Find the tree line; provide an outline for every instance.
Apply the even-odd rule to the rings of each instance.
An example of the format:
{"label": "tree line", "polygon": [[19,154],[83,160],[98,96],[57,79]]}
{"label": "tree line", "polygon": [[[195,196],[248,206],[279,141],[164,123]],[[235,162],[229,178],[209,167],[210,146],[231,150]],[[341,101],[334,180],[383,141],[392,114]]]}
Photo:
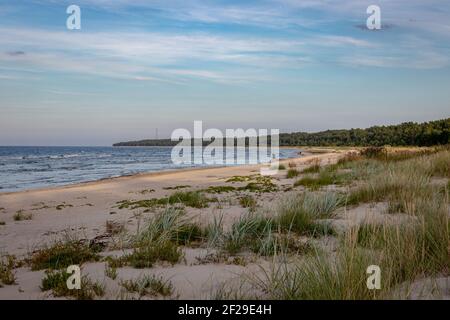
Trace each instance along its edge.
{"label": "tree line", "polygon": [[[383,146],[387,145],[394,146],[423,146],[442,145],[450,143],[450,118],[422,123],[410,122],[406,122],[398,125],[376,126],[364,129],[354,129],[330,130],[314,133],[299,132],[291,133],[284,133],[280,134],[280,146]],[[168,139],[148,139],[144,140],[117,143],[113,146],[173,146],[179,143]],[[210,142],[203,142],[206,146]]]}

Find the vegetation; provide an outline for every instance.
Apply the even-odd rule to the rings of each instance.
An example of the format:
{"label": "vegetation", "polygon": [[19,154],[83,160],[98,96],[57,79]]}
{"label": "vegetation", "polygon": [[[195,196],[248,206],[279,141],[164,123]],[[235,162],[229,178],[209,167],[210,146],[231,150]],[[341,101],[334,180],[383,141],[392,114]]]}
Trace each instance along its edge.
{"label": "vegetation", "polygon": [[287,173],[286,178],[290,179],[298,176],[300,173],[297,169],[291,168],[289,169],[288,169]]}
{"label": "vegetation", "polygon": [[257,203],[256,199],[253,196],[249,195],[245,195],[241,197],[240,196],[239,201],[240,205],[244,208],[248,208],[252,211],[254,211],[256,209]]}
{"label": "vegetation", "polygon": [[32,220],[33,215],[32,214],[28,214],[26,213],[22,210],[18,210],[14,215],[13,217],[14,221]]}
{"label": "vegetation", "polygon": [[99,260],[98,249],[93,246],[90,246],[80,241],[70,240],[66,241],[60,241],[49,247],[34,252],[28,260],[32,270],[55,269],[66,268],[71,265],[80,265],[85,262]]}
{"label": "vegetation", "polygon": [[[334,169],[350,168],[354,174],[364,178],[359,180],[357,188],[351,188],[347,199],[352,203],[379,201],[388,201],[389,211],[407,213],[401,219],[393,221],[388,219],[366,222],[351,227],[344,233],[339,235],[338,247],[333,255],[327,251],[319,250],[299,261],[291,263],[274,264],[271,269],[253,277],[251,284],[266,294],[268,299],[369,299],[406,298],[410,295],[409,285],[418,279],[445,274],[450,270],[450,228],[448,180],[438,183],[430,178],[448,179],[448,166],[450,162],[450,151],[437,149],[434,153],[421,150],[407,154],[382,154],[374,150],[363,152],[361,157],[354,155],[334,165]],[[293,230],[308,230],[309,216],[333,217],[334,208],[344,204],[342,197],[334,194],[328,198],[309,200],[306,206],[303,199],[291,199],[281,203],[281,225],[286,225]],[[369,265],[377,265],[381,268],[382,290],[368,290],[366,283],[367,277],[366,270]],[[308,210],[315,207],[315,213],[307,214]]]}
{"label": "vegetation", "polygon": [[13,271],[16,266],[17,262],[15,257],[10,255],[5,255],[7,256],[1,256],[0,259],[0,287],[3,285],[11,285],[15,283],[15,276],[14,271]]}
{"label": "vegetation", "polygon": [[186,217],[183,209],[175,207],[167,207],[164,211],[151,218],[140,233],[133,237],[130,245],[134,248],[132,253],[126,255],[119,258],[109,258],[110,265],[116,267],[126,265],[130,265],[136,268],[150,268],[158,261],[166,261],[173,264],[177,263],[182,256],[181,251],[178,246],[183,245],[202,240],[204,236],[204,232],[198,226],[194,224]]}
{"label": "vegetation", "polygon": [[164,297],[169,296],[173,294],[173,287],[170,281],[165,280],[161,277],[145,275],[135,280],[131,280],[121,281],[120,284],[123,287],[129,292],[138,293],[140,297],[147,295],[156,296],[160,295]]}
{"label": "vegetation", "polygon": [[47,291],[52,290],[53,295],[56,297],[73,297],[79,300],[91,300],[97,297],[102,297],[105,293],[105,286],[102,284],[97,282],[93,282],[88,278],[86,276],[82,276],[80,289],[68,289],[67,285],[67,281],[70,276],[71,275],[65,271],[67,270],[60,270],[56,271],[52,270],[50,271],[46,271],[45,276],[42,280],[41,287],[41,291]]}
{"label": "vegetation", "polygon": [[152,208],[160,206],[164,206],[176,204],[183,204],[190,207],[199,208],[203,208],[208,207],[208,203],[215,200],[208,198],[198,191],[191,191],[183,192],[179,191],[174,193],[167,197],[161,198],[155,198],[147,200],[140,200],[136,201],[128,200],[122,200],[117,203],[119,208],[120,209],[129,208],[127,209],[148,208]]}
{"label": "vegetation", "polygon": [[113,280],[115,280],[117,277],[117,268],[109,263],[108,261],[105,265],[105,275],[109,278]]}
{"label": "vegetation", "polygon": [[334,212],[342,203],[341,198],[337,195],[333,193],[316,194],[310,193],[305,193],[286,198],[280,203],[276,220],[282,229],[289,232],[291,231],[302,235],[317,236],[330,234],[334,234],[334,230],[330,227],[328,223],[323,221],[318,221],[321,219],[329,219],[334,216]]}
{"label": "vegetation", "polygon": [[[296,132],[298,133],[286,133],[280,134],[280,146],[382,146],[386,145],[397,146],[423,146],[444,145],[450,143],[450,118],[440,120],[422,123],[408,122],[397,125],[383,126],[375,126],[365,129],[334,130],[330,130],[314,133]],[[173,146],[179,143],[168,139],[161,140],[147,140],[124,142],[114,144],[114,146]]]}

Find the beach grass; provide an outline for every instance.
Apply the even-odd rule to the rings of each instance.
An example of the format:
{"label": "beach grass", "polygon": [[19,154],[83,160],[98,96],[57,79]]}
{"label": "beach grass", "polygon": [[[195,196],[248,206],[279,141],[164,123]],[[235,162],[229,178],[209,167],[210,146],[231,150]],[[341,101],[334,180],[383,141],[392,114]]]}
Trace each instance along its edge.
{"label": "beach grass", "polygon": [[66,268],[71,265],[80,265],[85,262],[92,261],[98,261],[100,257],[98,256],[99,249],[93,246],[90,246],[79,241],[73,240],[61,240],[50,246],[45,247],[33,253],[27,261],[31,267],[32,270],[55,269]]}

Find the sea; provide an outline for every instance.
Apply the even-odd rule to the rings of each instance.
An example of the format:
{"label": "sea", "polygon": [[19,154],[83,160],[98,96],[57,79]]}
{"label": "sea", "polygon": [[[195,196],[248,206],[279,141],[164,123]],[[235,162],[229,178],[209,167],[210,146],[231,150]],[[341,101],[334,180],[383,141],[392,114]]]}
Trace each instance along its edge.
{"label": "sea", "polygon": [[[82,182],[94,181],[107,178],[131,175],[146,172],[154,172],[194,167],[209,166],[205,164],[174,164],[171,159],[172,147],[44,147],[4,147],[0,146],[0,193],[11,192],[74,184]],[[299,157],[299,148],[280,148],[280,159]]]}

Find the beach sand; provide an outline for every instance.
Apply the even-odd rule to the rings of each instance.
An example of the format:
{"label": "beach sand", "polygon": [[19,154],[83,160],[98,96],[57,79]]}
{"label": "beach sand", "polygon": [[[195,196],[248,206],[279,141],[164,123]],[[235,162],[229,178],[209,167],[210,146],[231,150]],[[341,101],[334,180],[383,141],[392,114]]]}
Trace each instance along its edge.
{"label": "beach sand", "polygon": [[[185,190],[197,190],[209,187],[226,185],[225,180],[233,176],[245,176],[259,174],[260,165],[248,165],[246,166],[193,169],[159,173],[141,174],[61,187],[4,194],[0,194],[0,218],[5,224],[0,227],[0,253],[24,258],[34,251],[68,235],[81,239],[104,238],[111,242],[120,240],[108,237],[106,230],[107,221],[124,225],[127,231],[132,234],[153,212],[146,213],[139,210],[117,209],[117,201],[158,198],[168,195],[176,191],[164,189],[189,185]],[[183,248],[184,260],[174,266],[158,265],[150,269],[135,269],[128,267],[118,269],[118,279],[122,280],[135,278],[143,274],[158,274],[170,279],[173,284],[177,297],[191,299],[210,298],[224,281],[230,282],[246,273],[252,273],[267,261],[259,259],[244,266],[228,263],[197,264],[198,258],[205,257],[210,253],[206,248]],[[16,269],[16,284],[0,288],[0,299],[35,299],[52,298],[48,292],[42,292],[39,288],[44,271],[33,272],[27,267]],[[201,224],[209,223],[217,214],[223,214],[225,227],[247,212],[248,208],[242,208],[234,195],[230,194],[219,195],[225,200],[220,207],[212,205],[202,209],[187,208],[187,212]],[[104,276],[105,262],[83,264],[83,273],[90,277],[104,282],[107,288],[106,298],[112,299],[126,297],[118,283]],[[258,205],[270,211],[280,197],[289,192],[295,179],[286,179],[286,171],[280,170],[273,181],[281,188],[279,192],[257,194]],[[288,167],[288,163],[295,163],[298,170],[305,168],[316,158],[322,165],[336,162],[346,152],[329,152],[327,153],[280,161]],[[16,221],[14,217],[18,212],[24,215],[32,215],[31,220]],[[114,250],[103,254],[114,254]]]}

